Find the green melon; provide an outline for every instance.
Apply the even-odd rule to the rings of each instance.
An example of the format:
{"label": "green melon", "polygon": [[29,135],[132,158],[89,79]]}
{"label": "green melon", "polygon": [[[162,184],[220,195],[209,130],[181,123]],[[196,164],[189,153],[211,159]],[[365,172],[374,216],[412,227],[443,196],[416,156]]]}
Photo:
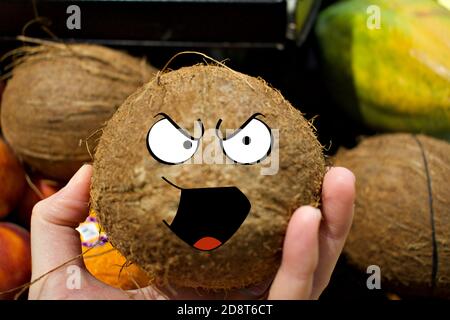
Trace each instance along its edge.
{"label": "green melon", "polygon": [[[316,28],[325,65],[326,77],[336,99],[346,111],[368,126],[381,131],[397,131],[422,132],[441,137],[450,138],[450,32],[450,11],[433,0],[350,0],[335,4],[321,13]],[[368,24],[373,27],[373,4],[380,9],[380,28],[369,28]]]}

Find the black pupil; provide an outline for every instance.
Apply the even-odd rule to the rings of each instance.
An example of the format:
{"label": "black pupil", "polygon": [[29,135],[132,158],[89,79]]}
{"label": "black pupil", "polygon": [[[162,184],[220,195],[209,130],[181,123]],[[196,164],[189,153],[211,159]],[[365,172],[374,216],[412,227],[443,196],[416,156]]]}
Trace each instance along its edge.
{"label": "black pupil", "polygon": [[192,142],[188,140],[187,140],[183,143],[183,147],[186,149],[190,149],[192,146]]}
{"label": "black pupil", "polygon": [[250,137],[246,136],[245,136],[242,141],[243,141],[244,145],[249,145],[251,141]]}

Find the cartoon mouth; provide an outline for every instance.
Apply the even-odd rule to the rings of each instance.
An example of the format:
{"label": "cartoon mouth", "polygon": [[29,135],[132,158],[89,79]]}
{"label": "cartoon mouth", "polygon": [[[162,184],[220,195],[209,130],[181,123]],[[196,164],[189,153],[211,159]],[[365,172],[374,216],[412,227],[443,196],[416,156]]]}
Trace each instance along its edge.
{"label": "cartoon mouth", "polygon": [[193,188],[189,189],[181,188],[163,177],[161,178],[174,187],[181,190],[181,194],[178,209],[175,217],[170,226],[164,219],[163,221],[177,236],[191,246],[202,251],[210,251],[216,249],[228,241],[239,228],[246,218],[250,210],[251,206],[250,202],[246,196],[236,187]]}

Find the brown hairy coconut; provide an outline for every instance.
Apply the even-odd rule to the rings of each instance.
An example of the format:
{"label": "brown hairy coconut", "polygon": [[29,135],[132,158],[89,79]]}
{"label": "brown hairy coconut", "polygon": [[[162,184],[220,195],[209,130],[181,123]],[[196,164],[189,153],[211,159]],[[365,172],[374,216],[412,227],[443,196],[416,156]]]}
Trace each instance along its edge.
{"label": "brown hairy coconut", "polygon": [[357,195],[354,222],[344,251],[354,265],[365,271],[369,265],[377,265],[381,268],[382,285],[406,295],[434,295],[449,298],[450,292],[450,144],[427,136],[406,134],[386,134],[365,139],[353,150],[341,150],[336,157],[336,164],[347,167],[355,173],[357,180]]}
{"label": "brown hairy coconut", "polygon": [[[265,280],[275,274],[280,262],[282,243],[289,218],[297,206],[318,204],[325,167],[322,149],[309,123],[280,94],[261,80],[218,66],[195,65],[164,74],[147,84],[127,99],[107,124],[95,153],[94,172],[91,190],[92,204],[113,245],[130,261],[139,265],[160,283],[178,286],[217,289],[242,287]],[[205,128],[205,135],[197,141],[202,145],[193,156],[204,155],[210,146],[216,144],[225,130],[239,128],[253,116],[263,121],[274,132],[279,129],[279,143],[275,138],[269,157],[259,163],[250,164],[186,163],[171,165],[157,161],[148,150],[147,137],[156,125],[169,117],[178,125],[193,134],[199,119]],[[237,204],[244,194],[251,206],[243,222],[223,245],[217,246],[217,242],[207,236],[223,240],[213,232],[229,231],[242,207]],[[227,134],[228,143],[246,143],[250,146],[263,135],[252,135],[251,122],[241,130],[251,135],[232,140]],[[261,169],[268,166],[264,161],[276,162],[279,157],[279,170],[275,175],[261,175]],[[189,241],[181,239],[180,232],[197,232]],[[174,226],[180,212],[186,213],[184,222]],[[230,188],[228,196],[221,187],[237,187],[242,193]],[[163,137],[159,143],[165,146],[171,144]],[[212,251],[199,248],[215,247]],[[221,149],[216,153],[225,157]],[[180,146],[189,147],[181,140]],[[212,193],[203,192],[207,187]],[[219,126],[220,133],[213,130]],[[205,138],[210,131],[210,140]],[[197,218],[206,213],[201,220]],[[167,116],[157,115],[164,112]]]}
{"label": "brown hairy coconut", "polygon": [[[143,60],[134,58],[122,52],[95,45],[46,43],[39,46],[17,49],[23,56],[17,60],[3,95],[1,118],[2,126],[5,137],[19,157],[25,162],[48,177],[60,180],[66,180],[72,176],[82,163],[92,160],[84,141],[103,125],[130,94],[150,79],[156,71]],[[95,147],[96,139],[88,139],[90,149]]]}

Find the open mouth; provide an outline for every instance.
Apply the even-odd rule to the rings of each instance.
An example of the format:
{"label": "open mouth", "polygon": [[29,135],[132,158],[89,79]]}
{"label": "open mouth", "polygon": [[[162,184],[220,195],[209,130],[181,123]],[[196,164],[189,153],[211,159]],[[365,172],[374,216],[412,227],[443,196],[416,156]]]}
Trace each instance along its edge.
{"label": "open mouth", "polygon": [[250,210],[251,206],[250,202],[246,196],[236,187],[193,188],[189,189],[181,188],[163,177],[162,178],[168,183],[181,191],[180,199],[178,209],[175,217],[171,224],[163,221],[177,236],[191,246],[202,251],[210,251],[216,249],[228,241],[239,228],[246,218]]}

